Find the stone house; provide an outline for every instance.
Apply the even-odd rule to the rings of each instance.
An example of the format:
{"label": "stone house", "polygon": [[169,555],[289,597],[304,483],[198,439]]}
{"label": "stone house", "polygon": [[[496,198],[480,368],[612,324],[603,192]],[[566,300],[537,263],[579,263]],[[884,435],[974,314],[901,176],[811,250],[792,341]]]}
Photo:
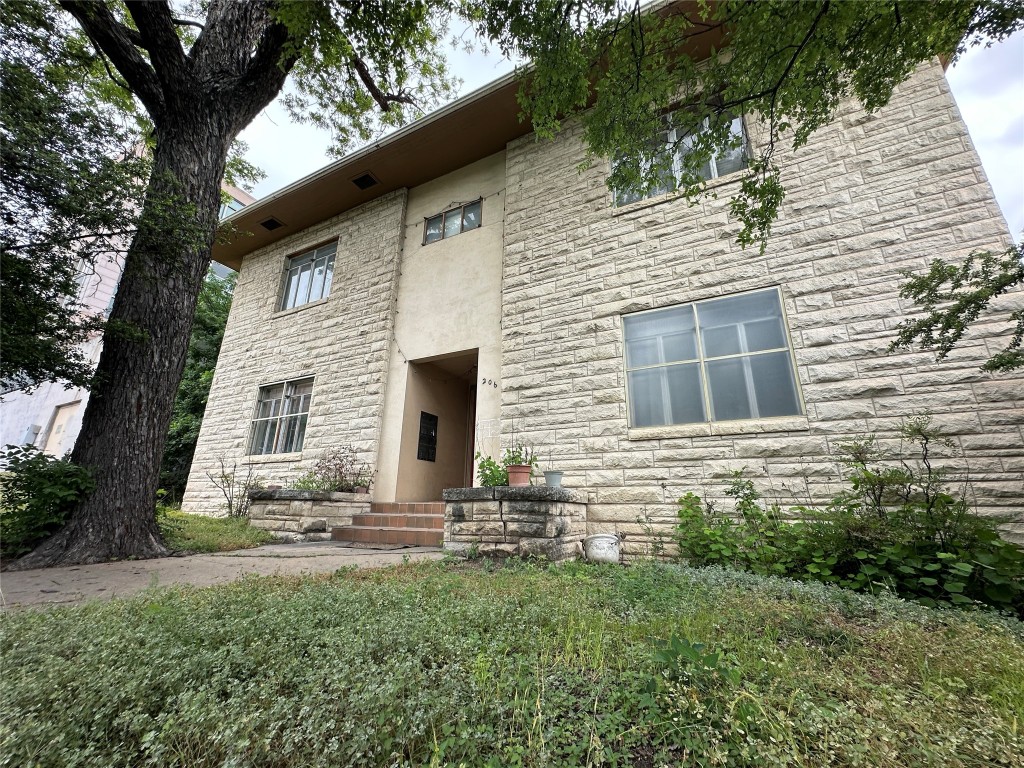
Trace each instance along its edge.
{"label": "stone house", "polygon": [[[837,445],[852,437],[874,432],[884,447],[897,445],[900,421],[927,410],[964,455],[980,510],[1018,516],[1010,535],[1024,536],[1024,388],[1020,375],[988,376],[978,366],[1005,341],[1007,307],[1022,305],[1019,291],[986,317],[944,363],[922,352],[888,353],[895,326],[912,307],[899,297],[900,270],[923,270],[930,258],[1006,246],[1010,237],[938,62],[920,68],[883,110],[871,116],[851,105],[803,149],[780,156],[787,196],[766,252],[739,248],[727,204],[739,182],[743,156],[720,157],[707,171],[710,196],[694,207],[670,193],[615,200],[606,185],[609,162],[578,170],[585,153],[579,126],[571,123],[555,141],[538,141],[518,119],[514,79],[502,79],[234,214],[232,221],[254,235],[215,248],[215,258],[241,271],[184,504],[188,511],[215,512],[222,499],[207,477],[222,457],[285,487],[332,447],[348,443],[377,471],[371,495],[378,515],[435,514],[441,497],[443,489],[474,485],[474,453],[497,455],[513,436],[535,447],[543,468],[558,468],[584,508],[586,531],[624,533],[627,551],[643,542],[642,515],[657,525],[673,523],[676,499],[689,490],[720,499],[734,470],[743,469],[783,504],[825,499],[838,488]],[[751,153],[762,139],[757,122],[745,117],[735,123]],[[361,527],[395,528],[400,520],[366,519]]]}

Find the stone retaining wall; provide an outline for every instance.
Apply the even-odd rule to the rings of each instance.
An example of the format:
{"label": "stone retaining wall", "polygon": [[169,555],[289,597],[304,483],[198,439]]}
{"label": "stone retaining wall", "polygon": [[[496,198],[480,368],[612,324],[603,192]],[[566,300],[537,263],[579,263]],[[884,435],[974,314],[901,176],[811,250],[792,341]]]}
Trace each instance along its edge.
{"label": "stone retaining wall", "polygon": [[353,515],[369,513],[371,495],[359,493],[345,493],[292,490],[255,490],[250,492],[250,523],[255,527],[270,531],[280,538],[290,540],[325,540],[330,538],[330,528],[351,525]]}
{"label": "stone retaining wall", "polygon": [[582,553],[582,542],[586,534],[587,508],[585,497],[568,489],[542,486],[486,487],[445,489],[444,550],[465,557],[474,552],[483,555],[503,556],[541,557],[554,562],[577,559]]}

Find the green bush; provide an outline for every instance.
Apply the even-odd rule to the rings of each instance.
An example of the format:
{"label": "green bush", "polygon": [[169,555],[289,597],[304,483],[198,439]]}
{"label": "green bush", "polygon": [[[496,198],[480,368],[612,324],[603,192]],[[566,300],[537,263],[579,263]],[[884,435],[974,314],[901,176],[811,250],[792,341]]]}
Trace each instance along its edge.
{"label": "green bush", "polygon": [[0,464],[4,469],[0,482],[0,543],[4,556],[17,556],[30,551],[40,542],[62,526],[70,510],[77,501],[96,487],[89,471],[64,459],[52,457],[31,446],[18,446],[8,445],[0,455]]}
{"label": "green bush", "polygon": [[721,564],[758,573],[833,583],[848,589],[873,592],[886,589],[928,605],[987,605],[1024,616],[1024,550],[999,536],[998,519],[976,515],[963,495],[950,492],[943,472],[934,466],[932,453],[938,437],[926,419],[913,419],[905,425],[903,433],[908,445],[916,446],[917,458],[901,456],[896,463],[884,464],[872,438],[845,444],[842,462],[848,469],[848,486],[823,509],[796,507],[792,510],[800,519],[788,522],[778,505],[765,503],[751,481],[737,473],[727,493],[735,499],[735,514],[726,516],[691,492],[681,499],[676,537],[680,555],[693,565]]}
{"label": "green bush", "polygon": [[491,457],[477,452],[475,457],[477,461],[478,475],[483,486],[487,487],[508,486],[508,472],[505,466],[499,463]]}

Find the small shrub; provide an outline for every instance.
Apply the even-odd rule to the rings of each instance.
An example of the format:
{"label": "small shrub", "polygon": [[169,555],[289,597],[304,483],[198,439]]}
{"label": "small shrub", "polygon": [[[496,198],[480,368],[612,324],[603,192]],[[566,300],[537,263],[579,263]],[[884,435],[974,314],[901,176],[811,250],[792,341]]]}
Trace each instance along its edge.
{"label": "small shrub", "polygon": [[490,456],[485,456],[478,451],[476,454],[478,474],[482,485],[487,487],[508,486],[508,472],[505,465],[499,463]]}
{"label": "small shrub", "polygon": [[998,519],[976,515],[963,495],[949,490],[943,472],[932,465],[934,446],[943,444],[925,417],[909,421],[902,431],[908,444],[916,447],[917,459],[900,456],[895,464],[885,464],[872,438],[846,444],[841,462],[848,468],[848,487],[836,495],[824,510],[795,507],[802,519],[787,523],[778,505],[765,504],[751,481],[737,474],[727,493],[736,499],[734,516],[723,515],[692,492],[680,499],[677,539],[680,555],[693,565],[725,565],[758,573],[825,582],[860,591],[888,590],[930,606],[983,604],[1024,616],[1024,550],[999,536]]}
{"label": "small shrub", "polygon": [[265,488],[265,481],[256,474],[252,465],[245,465],[241,470],[233,460],[230,471],[223,457],[219,459],[220,472],[216,474],[207,472],[207,476],[211,481],[222,493],[225,499],[225,503],[222,507],[229,518],[248,518],[250,505],[249,491]]}
{"label": "small shrub", "polygon": [[0,456],[0,464],[5,468],[0,480],[0,541],[5,556],[16,556],[31,551],[37,544],[60,528],[74,504],[96,487],[88,470],[65,459],[57,459],[31,446],[18,446],[8,445]]}
{"label": "small shrub", "polygon": [[318,461],[312,470],[303,475],[292,483],[292,487],[299,490],[305,490],[329,492],[352,492],[357,488],[370,488],[373,476],[372,468],[368,463],[359,461],[354,449],[348,445],[343,445],[324,454]]}

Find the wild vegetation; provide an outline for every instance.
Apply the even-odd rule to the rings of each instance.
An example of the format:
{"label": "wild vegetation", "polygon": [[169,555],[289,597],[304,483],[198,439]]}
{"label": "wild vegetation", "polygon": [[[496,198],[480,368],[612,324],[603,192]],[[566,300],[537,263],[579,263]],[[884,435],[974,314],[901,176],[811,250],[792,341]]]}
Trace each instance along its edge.
{"label": "wild vegetation", "polygon": [[689,492],[680,500],[679,521],[675,535],[679,556],[692,565],[718,564],[765,574],[837,584],[845,588],[873,592],[888,590],[927,605],[988,605],[1024,617],[1024,550],[999,536],[999,518],[980,516],[972,509],[964,487],[952,487],[945,471],[936,465],[936,450],[945,444],[925,416],[910,420],[903,426],[904,452],[886,457],[871,437],[843,445],[846,487],[823,508],[796,506],[788,510],[764,500],[752,481],[737,472],[727,493],[736,501],[731,514]]}
{"label": "wild vegetation", "polygon": [[653,563],[621,567],[453,564],[444,561],[370,572],[340,572],[328,578],[259,578],[210,589],[178,589],[75,608],[18,612],[0,617],[6,680],[0,694],[0,765],[169,766],[579,766],[1013,766],[1024,752],[1019,717],[1024,708],[1024,624],[987,613],[940,610],[821,585],[712,568],[696,569]]}
{"label": "wild vegetation", "polygon": [[176,552],[210,553],[252,548],[275,541],[275,537],[271,533],[251,526],[247,519],[236,517],[216,517],[185,513],[171,507],[157,506],[157,519],[163,537],[169,549]]}

